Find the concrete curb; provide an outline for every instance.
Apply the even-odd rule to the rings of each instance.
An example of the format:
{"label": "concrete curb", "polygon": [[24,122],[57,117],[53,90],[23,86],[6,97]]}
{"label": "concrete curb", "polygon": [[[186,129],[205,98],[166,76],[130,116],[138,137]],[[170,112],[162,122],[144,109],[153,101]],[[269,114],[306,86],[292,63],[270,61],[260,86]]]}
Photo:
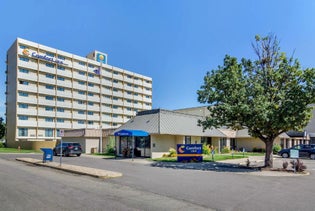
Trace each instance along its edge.
{"label": "concrete curb", "polygon": [[59,163],[53,162],[48,161],[45,163],[41,160],[30,158],[16,158],[17,161],[20,161],[40,166],[48,167],[73,173],[84,175],[86,175],[98,178],[110,178],[121,177],[122,173],[104,170],[86,167],[64,164],[60,165]]}

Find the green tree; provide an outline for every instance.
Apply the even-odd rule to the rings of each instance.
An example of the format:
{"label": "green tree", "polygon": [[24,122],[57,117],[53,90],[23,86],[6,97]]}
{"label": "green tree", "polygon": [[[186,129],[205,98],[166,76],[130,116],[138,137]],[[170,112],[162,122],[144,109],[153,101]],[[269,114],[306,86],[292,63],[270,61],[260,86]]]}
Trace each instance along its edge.
{"label": "green tree", "polygon": [[226,126],[234,130],[243,129],[248,129],[248,133],[253,137],[257,137],[264,142],[266,147],[265,162],[265,167],[273,167],[272,153],[272,149],[275,138],[284,132],[291,130],[300,130],[307,125],[311,117],[312,104],[314,103],[315,97],[315,69],[312,68],[302,69],[297,59],[289,58],[284,53],[280,51],[279,43],[277,37],[272,34],[262,38],[258,36],[255,37],[255,41],[252,45],[258,59],[254,61],[243,58],[240,62],[235,58],[227,55],[225,56],[223,66],[218,66],[218,68],[207,73],[204,79],[204,83],[197,92],[198,96],[198,101],[208,105],[208,109],[211,113],[205,119],[199,120],[199,124],[205,129],[208,128]]}

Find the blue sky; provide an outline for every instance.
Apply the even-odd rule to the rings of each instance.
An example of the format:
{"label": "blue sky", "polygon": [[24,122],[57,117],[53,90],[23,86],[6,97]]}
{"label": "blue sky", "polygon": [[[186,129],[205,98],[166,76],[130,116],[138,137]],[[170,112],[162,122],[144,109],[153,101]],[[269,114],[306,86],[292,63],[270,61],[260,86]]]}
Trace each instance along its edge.
{"label": "blue sky", "polygon": [[1,33],[0,52],[0,71],[0,116],[4,117],[5,109],[5,68],[6,52],[17,37],[19,37],[85,57],[90,51],[97,50],[108,53],[108,64],[151,77],[153,81],[153,108],[175,109],[199,106],[196,92],[202,84],[206,72],[216,68],[221,65],[226,54],[240,58],[255,58],[251,45],[256,34],[265,35],[273,33],[279,38],[282,51],[299,59],[303,68],[315,66],[315,1],[297,0],[266,0],[262,1],[242,0],[237,1],[229,0],[78,0],[2,0],[0,8]]}

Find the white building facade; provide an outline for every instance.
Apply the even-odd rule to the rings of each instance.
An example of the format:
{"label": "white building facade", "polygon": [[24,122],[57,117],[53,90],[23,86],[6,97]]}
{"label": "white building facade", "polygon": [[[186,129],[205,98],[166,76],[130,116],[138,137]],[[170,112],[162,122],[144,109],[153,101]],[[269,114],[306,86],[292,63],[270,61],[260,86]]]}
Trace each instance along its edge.
{"label": "white building facade", "polygon": [[140,111],[152,109],[152,78],[116,67],[107,64],[107,54],[96,51],[90,53],[87,57],[83,57],[69,53],[19,38],[17,39],[7,52],[6,87],[6,117],[7,131],[6,135],[8,147],[18,141],[55,141],[60,139],[60,130],[67,129],[92,128],[117,128],[126,122]]}

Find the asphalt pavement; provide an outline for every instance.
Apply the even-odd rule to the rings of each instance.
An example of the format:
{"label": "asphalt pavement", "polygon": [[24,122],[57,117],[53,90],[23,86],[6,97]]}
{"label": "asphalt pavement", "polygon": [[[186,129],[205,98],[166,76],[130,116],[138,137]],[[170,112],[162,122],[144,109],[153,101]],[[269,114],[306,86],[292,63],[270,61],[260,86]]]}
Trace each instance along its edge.
{"label": "asphalt pavement", "polygon": [[[264,162],[264,157],[260,156],[251,156],[248,158],[234,159],[215,162],[186,163],[170,162],[155,162],[140,158],[132,159],[118,159],[122,162],[127,162],[145,164],[150,164],[151,166],[163,168],[184,169],[211,171],[211,170],[224,172],[225,171],[251,175],[256,176],[271,176],[275,177],[292,176],[302,176],[309,175],[309,172],[299,173],[294,173],[292,169],[285,171],[282,168],[282,164],[283,160],[276,156],[274,159],[274,168],[270,169],[265,169],[261,168]],[[16,158],[16,160],[29,163],[40,166],[43,166],[78,174],[87,175],[98,178],[110,178],[121,177],[123,174],[120,172],[111,171],[107,170],[76,165],[64,164],[57,162],[52,162],[48,161],[44,162],[42,160],[31,158],[22,157],[20,158]],[[104,156],[97,156],[86,154],[82,154],[82,156],[87,157],[98,159],[104,159]]]}

